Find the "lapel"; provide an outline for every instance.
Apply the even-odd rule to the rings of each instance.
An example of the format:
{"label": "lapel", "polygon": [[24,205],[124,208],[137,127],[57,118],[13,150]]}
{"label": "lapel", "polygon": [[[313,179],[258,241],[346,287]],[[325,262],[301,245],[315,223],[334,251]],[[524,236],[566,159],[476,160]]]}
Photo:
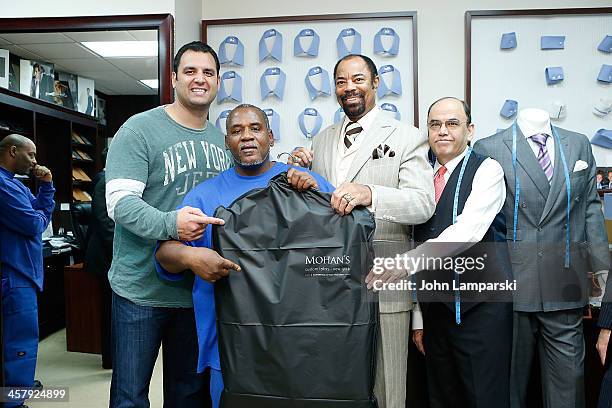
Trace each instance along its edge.
{"label": "lapel", "polygon": [[[561,147],[555,140],[555,160],[553,177],[551,183],[550,193],[547,198],[543,212],[540,220],[540,224],[544,221],[555,205],[561,205],[565,206],[567,190],[566,189],[563,163],[561,159],[560,149],[562,148],[565,155],[566,160],[569,167],[573,160],[569,146],[567,134],[562,129],[556,128]],[[562,192],[563,193],[561,202],[559,199]]]}
{"label": "lapel", "polygon": [[336,154],[337,148],[337,144],[340,137],[344,137],[341,135],[342,125],[343,121],[339,121],[341,122],[332,125],[329,130],[325,135],[325,139],[323,141],[324,154],[323,165],[324,172],[322,174],[325,179],[330,180],[334,169],[335,163],[334,159]]}
{"label": "lapel", "polygon": [[365,139],[357,152],[355,157],[347,174],[346,181],[349,182],[353,182],[357,174],[366,163],[367,161],[371,159],[373,150],[379,145],[385,142],[388,138],[396,129],[396,128],[392,121],[387,118],[379,112],[376,116],[369,131],[364,135]]}
{"label": "lapel", "polygon": [[[517,162],[522,167],[526,174],[532,181],[545,201],[549,195],[550,185],[545,174],[525,137],[518,126],[516,126],[517,132]],[[504,142],[512,155],[512,126],[506,132]],[[511,157],[509,162],[512,162]]]}

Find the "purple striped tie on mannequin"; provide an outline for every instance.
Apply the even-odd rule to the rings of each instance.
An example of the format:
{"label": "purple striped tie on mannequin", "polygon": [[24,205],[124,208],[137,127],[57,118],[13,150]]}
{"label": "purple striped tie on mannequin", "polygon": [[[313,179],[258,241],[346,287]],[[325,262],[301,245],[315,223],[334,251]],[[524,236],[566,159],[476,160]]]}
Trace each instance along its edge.
{"label": "purple striped tie on mannequin", "polygon": [[553,175],[553,166],[546,146],[546,142],[549,135],[544,133],[540,133],[530,137],[539,147],[539,152],[537,158],[539,163],[547,178],[550,184]]}

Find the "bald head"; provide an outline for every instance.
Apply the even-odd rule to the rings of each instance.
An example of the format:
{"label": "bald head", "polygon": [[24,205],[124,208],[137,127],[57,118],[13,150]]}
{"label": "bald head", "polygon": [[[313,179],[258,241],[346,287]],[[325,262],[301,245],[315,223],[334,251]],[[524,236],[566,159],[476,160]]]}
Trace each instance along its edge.
{"label": "bald head", "polygon": [[234,120],[237,116],[239,111],[249,111],[249,110],[253,111],[260,117],[261,121],[265,126],[267,130],[270,130],[270,125],[268,117],[262,109],[254,105],[248,104],[245,103],[237,106],[230,112],[226,121],[226,131],[229,130]]}
{"label": "bald head", "polygon": [[17,148],[21,148],[27,145],[35,145],[32,141],[26,137],[18,134],[10,134],[0,141],[0,152],[4,153],[9,150],[11,146],[15,146]]}
{"label": "bald head", "polygon": [[36,146],[31,140],[24,136],[17,134],[10,134],[0,141],[0,166],[16,174],[28,174],[36,165]]}
{"label": "bald head", "polygon": [[472,123],[471,116],[471,110],[469,106],[465,101],[455,97],[449,96],[445,97],[443,97],[433,102],[430,106],[428,110],[428,117],[430,114],[433,107],[442,102],[450,100],[455,101],[459,104],[460,104],[467,118],[468,125]]}

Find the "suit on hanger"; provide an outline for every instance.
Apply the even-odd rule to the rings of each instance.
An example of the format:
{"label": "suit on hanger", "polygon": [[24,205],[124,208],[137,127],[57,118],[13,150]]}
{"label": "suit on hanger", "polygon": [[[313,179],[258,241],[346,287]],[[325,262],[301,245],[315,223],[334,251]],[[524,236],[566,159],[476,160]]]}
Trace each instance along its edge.
{"label": "suit on hanger", "polygon": [[[428,140],[415,128],[388,117],[379,111],[375,117],[370,129],[361,135],[363,139],[344,180],[338,180],[339,185],[342,181],[372,185],[377,195],[377,205],[375,209],[376,229],[374,240],[376,256],[393,256],[411,249],[412,230],[411,225],[427,222],[435,207],[433,192],[433,172],[427,160]],[[409,325],[412,300],[410,292],[397,291],[393,293],[382,292],[379,297],[381,320],[381,341],[379,341],[375,393],[381,407],[397,408],[405,406],[407,360],[409,340]],[[314,159],[311,168],[328,180],[334,180],[334,163],[339,154],[339,141],[344,138],[343,121],[329,127],[313,138]],[[384,397],[380,388],[383,383]]]}
{"label": "suit on hanger", "polygon": [[[514,303],[513,349],[511,375],[511,404],[513,408],[524,407],[532,360],[537,345],[542,371],[543,397],[545,408],[580,408],[585,406],[584,383],[584,344],[582,324],[582,310],[588,301],[587,271],[607,270],[609,266],[609,254],[600,201],[597,194],[595,181],[596,167],[589,140],[583,135],[556,127],[559,139],[555,140],[554,171],[550,184],[526,138],[517,126],[516,139],[517,173],[520,180],[520,194],[515,243],[513,237],[515,195],[515,175],[512,158],[512,127],[494,135],[478,141],[474,147],[474,151],[492,158],[501,164],[505,174],[507,193],[504,211],[507,222],[507,236],[514,277],[517,281]],[[568,169],[571,189],[570,234],[570,268],[565,270],[567,193],[561,149],[565,157]]]}

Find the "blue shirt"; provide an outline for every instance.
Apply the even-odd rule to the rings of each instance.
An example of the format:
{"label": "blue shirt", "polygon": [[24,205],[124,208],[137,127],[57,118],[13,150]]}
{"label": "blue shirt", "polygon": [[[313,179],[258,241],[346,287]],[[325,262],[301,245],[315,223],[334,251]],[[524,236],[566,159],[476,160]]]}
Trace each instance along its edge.
{"label": "blue shirt", "polygon": [[[273,177],[293,167],[277,161],[270,169],[261,175],[253,176],[243,176],[238,174],[234,168],[222,172],[217,176],[198,185],[187,194],[179,208],[189,206],[200,209],[206,214],[212,216],[216,208],[220,206],[227,207],[242,195],[254,189],[265,188]],[[219,356],[216,327],[216,319],[214,295],[214,285],[196,276],[192,292],[199,347],[198,372],[203,372],[207,366],[220,371]],[[208,226],[201,240],[184,243],[189,246],[212,248],[212,228]],[[298,167],[299,170],[308,172],[316,179],[320,192],[332,192],[336,189],[319,174]],[[157,261],[155,261],[158,274],[163,278],[169,280],[181,280],[183,274],[175,274],[165,271]]]}
{"label": "blue shirt", "polygon": [[2,273],[3,279],[8,279],[9,287],[36,287],[42,291],[43,285],[43,275],[42,232],[47,228],[55,205],[53,198],[55,190],[51,182],[41,182],[36,198],[25,185],[14,177],[15,175],[0,166],[0,259],[2,263]]}

